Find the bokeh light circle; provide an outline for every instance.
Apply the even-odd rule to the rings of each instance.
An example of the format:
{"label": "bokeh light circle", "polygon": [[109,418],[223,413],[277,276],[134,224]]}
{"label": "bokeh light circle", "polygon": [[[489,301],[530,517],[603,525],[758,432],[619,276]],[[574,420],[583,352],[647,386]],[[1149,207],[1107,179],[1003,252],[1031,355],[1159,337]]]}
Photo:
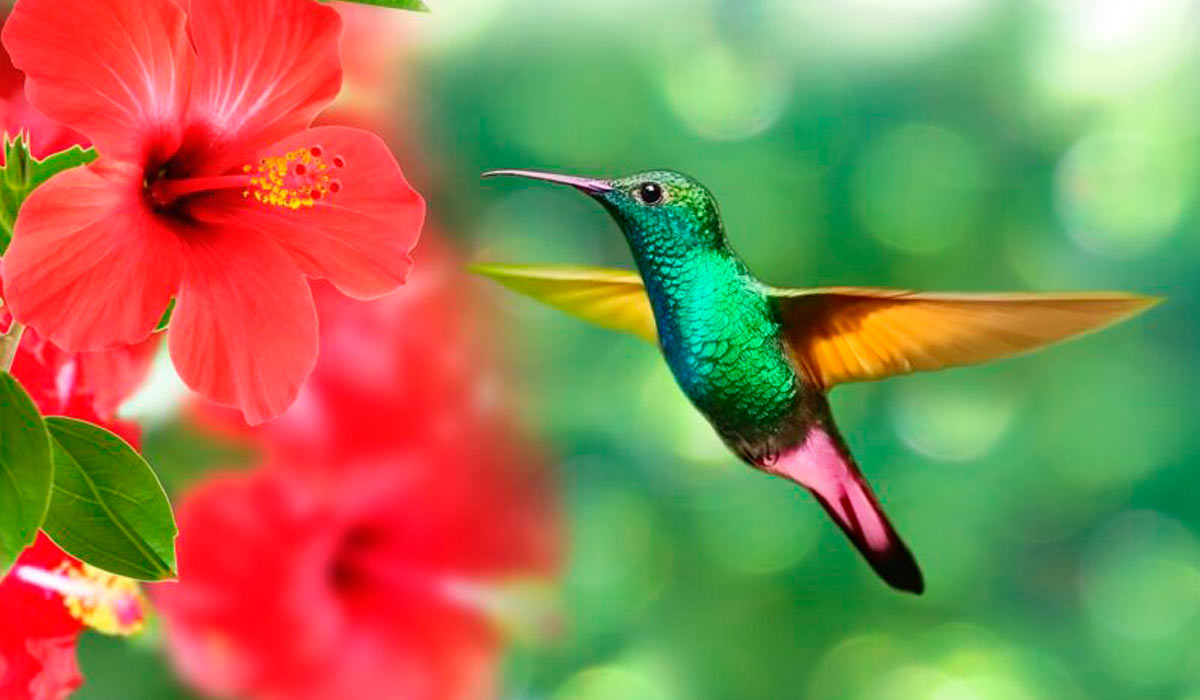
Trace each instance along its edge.
{"label": "bokeh light circle", "polygon": [[1056,174],[1057,209],[1073,240],[1083,248],[1107,256],[1122,258],[1144,255],[1157,247],[1172,234],[1187,204],[1191,184],[1185,152],[1135,132],[1102,132],[1086,136],[1073,145],[1059,164]]}
{"label": "bokeh light circle", "polygon": [[703,43],[685,54],[686,60],[668,61],[669,70],[663,71],[663,86],[667,100],[680,119],[697,135],[716,140],[735,140],[747,138],[765,130],[778,120],[784,109],[789,93],[781,68],[759,63],[737,55],[721,44]]}
{"label": "bokeh light circle", "polygon": [[1051,97],[1115,97],[1145,89],[1162,80],[1194,46],[1194,31],[1199,14],[1195,0],[1041,0],[1047,29],[1041,38],[1045,44],[1031,53],[1037,58],[1031,65],[1035,81],[1043,85]]}
{"label": "bokeh light circle", "polygon": [[607,700],[611,698],[636,698],[648,700],[667,700],[668,695],[660,689],[645,675],[623,665],[611,664],[586,669],[570,677],[553,695],[554,700]]}
{"label": "bokeh light circle", "polygon": [[981,457],[991,450],[1008,430],[1015,416],[1017,402],[1012,394],[981,383],[961,383],[948,380],[932,380],[925,382],[906,382],[897,392],[892,411],[893,423],[897,432],[906,445],[918,453],[943,461],[967,461]]}
{"label": "bokeh light circle", "polygon": [[982,213],[985,172],[981,156],[973,145],[961,136],[942,127],[927,124],[909,123],[886,131],[868,144],[858,163],[851,182],[854,209],[861,225],[877,239],[895,248],[912,253],[933,253],[946,249],[976,227]]}
{"label": "bokeh light circle", "polygon": [[1080,577],[1081,597],[1089,615],[1102,633],[1115,634],[1127,639],[1145,641],[1158,639],[1195,623],[1200,606],[1200,545],[1195,534],[1177,520],[1152,511],[1133,511],[1117,517],[1092,536],[1084,552]]}
{"label": "bokeh light circle", "polygon": [[807,41],[820,40],[828,42],[829,50],[865,59],[891,60],[930,53],[976,29],[987,14],[994,0],[826,0],[819,2],[782,2],[772,4],[787,14],[780,20],[803,31]]}

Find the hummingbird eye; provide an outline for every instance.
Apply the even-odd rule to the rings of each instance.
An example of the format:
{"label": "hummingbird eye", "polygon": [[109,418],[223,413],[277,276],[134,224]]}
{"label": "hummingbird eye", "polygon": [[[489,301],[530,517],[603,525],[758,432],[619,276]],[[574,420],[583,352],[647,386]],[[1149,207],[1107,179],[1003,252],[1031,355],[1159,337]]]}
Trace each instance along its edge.
{"label": "hummingbird eye", "polygon": [[662,203],[665,199],[665,194],[662,186],[658,183],[650,181],[643,183],[636,188],[634,192],[636,198],[644,204],[649,205],[656,205]]}

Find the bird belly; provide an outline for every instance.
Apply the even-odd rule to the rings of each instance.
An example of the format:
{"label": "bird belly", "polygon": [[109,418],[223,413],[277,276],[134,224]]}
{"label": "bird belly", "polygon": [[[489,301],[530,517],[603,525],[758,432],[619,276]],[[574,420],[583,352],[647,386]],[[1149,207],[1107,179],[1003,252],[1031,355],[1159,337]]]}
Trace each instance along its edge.
{"label": "bird belly", "polygon": [[771,333],[749,334],[735,322],[727,324],[711,333],[663,334],[663,348],[669,365],[681,389],[731,448],[744,458],[752,462],[774,449],[778,443],[787,441],[802,401],[803,387],[777,336]]}

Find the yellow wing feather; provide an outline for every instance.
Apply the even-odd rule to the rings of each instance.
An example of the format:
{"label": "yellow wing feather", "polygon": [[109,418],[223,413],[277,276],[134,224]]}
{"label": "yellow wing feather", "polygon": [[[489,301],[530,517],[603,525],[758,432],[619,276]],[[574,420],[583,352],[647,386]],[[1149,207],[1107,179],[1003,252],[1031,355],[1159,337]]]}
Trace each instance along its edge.
{"label": "yellow wing feather", "polygon": [[640,276],[632,271],[584,266],[557,266],[488,264],[472,266],[472,271],[494,279],[507,287],[601,327],[632,333],[652,343],[657,343],[657,332],[652,310]]}
{"label": "yellow wing feather", "polygon": [[1124,293],[1041,294],[1037,293],[988,294],[917,293],[903,290],[846,287],[809,290],[772,290],[780,306],[787,340],[803,369],[813,381],[827,388],[840,383],[879,379],[893,375],[973,364],[1015,355],[1113,324],[1158,303],[1160,299]]}

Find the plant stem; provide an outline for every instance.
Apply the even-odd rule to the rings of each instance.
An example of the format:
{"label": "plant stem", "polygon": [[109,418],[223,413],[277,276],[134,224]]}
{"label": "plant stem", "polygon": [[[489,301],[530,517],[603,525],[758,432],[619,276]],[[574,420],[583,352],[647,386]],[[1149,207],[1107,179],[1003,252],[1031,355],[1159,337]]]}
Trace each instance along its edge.
{"label": "plant stem", "polygon": [[22,336],[25,326],[14,319],[11,323],[7,332],[0,334],[0,371],[6,372],[10,369]]}

